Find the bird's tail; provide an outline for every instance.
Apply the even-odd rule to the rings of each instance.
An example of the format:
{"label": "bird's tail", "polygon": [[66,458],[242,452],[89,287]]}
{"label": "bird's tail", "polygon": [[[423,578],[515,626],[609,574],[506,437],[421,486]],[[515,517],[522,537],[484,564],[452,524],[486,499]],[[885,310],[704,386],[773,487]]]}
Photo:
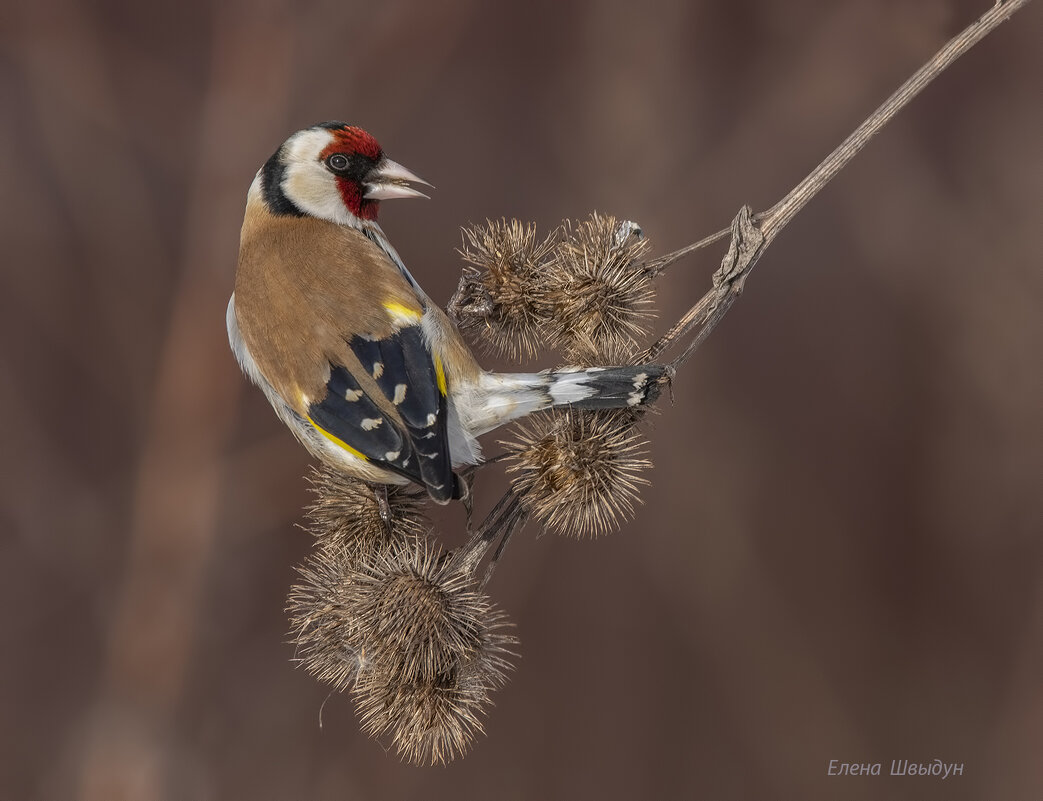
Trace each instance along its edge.
{"label": "bird's tail", "polygon": [[466,429],[476,436],[530,413],[555,406],[569,406],[582,409],[609,409],[641,406],[656,400],[667,377],[669,368],[662,365],[646,364],[635,366],[580,368],[567,368],[536,373],[487,373],[483,375],[476,392],[465,405]]}
{"label": "bird's tail", "polygon": [[553,406],[568,405],[584,409],[608,409],[639,406],[656,400],[659,395],[663,378],[667,368],[661,365],[648,364],[639,366],[552,370],[539,375],[547,382],[546,387]]}

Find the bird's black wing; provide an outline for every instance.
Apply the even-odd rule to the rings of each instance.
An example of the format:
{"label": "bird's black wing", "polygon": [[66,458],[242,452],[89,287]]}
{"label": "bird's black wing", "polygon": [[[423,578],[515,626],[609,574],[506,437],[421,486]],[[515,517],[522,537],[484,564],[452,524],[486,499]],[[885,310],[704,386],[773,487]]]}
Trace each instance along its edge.
{"label": "bird's black wing", "polygon": [[424,486],[433,499],[442,503],[458,496],[457,481],[452,469],[447,436],[447,388],[441,363],[428,349],[419,324],[399,328],[384,338],[353,337],[347,344],[397,412],[400,420],[393,419],[384,413],[344,366],[332,366],[326,397],[309,407],[309,416],[315,424],[360,456]]}

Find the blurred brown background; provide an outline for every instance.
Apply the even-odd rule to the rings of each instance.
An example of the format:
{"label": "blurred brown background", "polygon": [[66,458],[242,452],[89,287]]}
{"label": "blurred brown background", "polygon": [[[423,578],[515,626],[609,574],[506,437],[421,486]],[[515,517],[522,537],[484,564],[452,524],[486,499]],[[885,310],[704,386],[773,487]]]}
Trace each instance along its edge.
{"label": "blurred brown background", "polygon": [[[255,170],[292,130],[333,117],[366,126],[394,157],[439,187],[433,201],[386,203],[383,227],[434,298],[445,301],[456,283],[460,224],[507,215],[549,226],[595,209],[640,221],[661,254],[725,226],[744,201],[761,210],[776,201],[915,68],[990,2],[784,2],[338,2],[7,3],[2,38],[3,261],[0,366],[3,637],[0,796],[5,799],[881,799],[1037,799],[1043,796],[1043,611],[1040,210],[1043,170],[1039,4],[1028,7],[952,68],[795,220],[757,268],[741,301],[679,378],[651,433],[656,467],[637,518],[620,533],[590,543],[519,534],[490,588],[517,625],[522,656],[471,754],[447,768],[406,767],[359,731],[348,699],[328,692],[292,663],[283,602],[310,541],[298,528],[307,458],[234,365],[223,328],[245,193]],[[673,267],[661,284],[662,329],[704,291],[721,249]],[[891,759],[964,763],[960,778],[888,778]],[[883,763],[883,777],[826,777],[829,760]]]}

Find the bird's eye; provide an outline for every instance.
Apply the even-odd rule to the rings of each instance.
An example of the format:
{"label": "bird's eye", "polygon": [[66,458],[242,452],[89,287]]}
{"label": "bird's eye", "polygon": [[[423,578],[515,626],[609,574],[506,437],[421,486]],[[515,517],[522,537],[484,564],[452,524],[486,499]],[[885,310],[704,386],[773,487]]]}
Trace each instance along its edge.
{"label": "bird's eye", "polygon": [[327,160],[327,164],[331,170],[339,172],[347,169],[349,162],[346,156],[338,153],[330,156]]}

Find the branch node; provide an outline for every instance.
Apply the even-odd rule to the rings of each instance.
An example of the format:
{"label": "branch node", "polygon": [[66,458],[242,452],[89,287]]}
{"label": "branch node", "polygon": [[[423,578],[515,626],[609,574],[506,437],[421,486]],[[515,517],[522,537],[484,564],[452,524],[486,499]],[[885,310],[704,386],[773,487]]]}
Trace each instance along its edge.
{"label": "branch node", "polygon": [[713,285],[720,297],[730,291],[740,295],[747,277],[763,251],[766,239],[763,233],[754,221],[751,207],[745,204],[738,212],[731,225],[731,237],[728,250],[722,260],[721,266],[712,276]]}

